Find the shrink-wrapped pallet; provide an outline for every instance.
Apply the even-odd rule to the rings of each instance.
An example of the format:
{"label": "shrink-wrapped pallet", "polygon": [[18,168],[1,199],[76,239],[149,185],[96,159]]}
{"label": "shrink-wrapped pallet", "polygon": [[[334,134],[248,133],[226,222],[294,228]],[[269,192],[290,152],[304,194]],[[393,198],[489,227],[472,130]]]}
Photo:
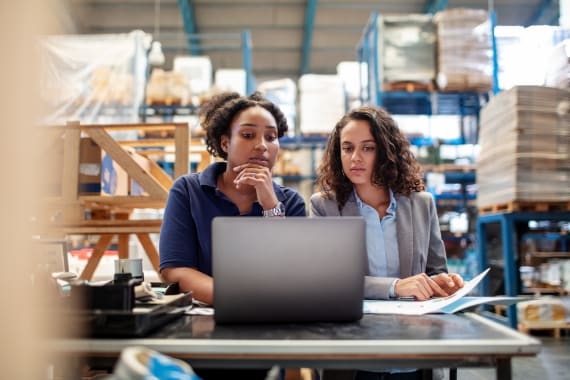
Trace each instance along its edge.
{"label": "shrink-wrapped pallet", "polygon": [[186,76],[183,72],[173,71],[166,71],[162,69],[155,68],[152,72],[146,87],[146,103],[149,105],[178,105],[185,106],[189,104],[190,100],[190,89],[188,80]]}
{"label": "shrink-wrapped pallet", "polygon": [[144,98],[147,64],[146,52],[151,36],[140,31],[134,31],[128,34],[47,36],[40,39],[40,56],[42,70],[40,74],[40,97],[44,104],[42,119],[43,124],[62,124],[70,120],[78,120],[84,123],[124,123],[139,121],[139,110]]}
{"label": "shrink-wrapped pallet", "polygon": [[563,41],[554,47],[547,61],[546,70],[546,85],[549,86],[570,89],[570,39]]}
{"label": "shrink-wrapped pallet", "polygon": [[535,86],[518,86],[494,96],[481,111],[480,140],[481,151],[477,165],[478,208],[518,201],[527,202],[564,202],[570,200],[570,91],[554,88]]}
{"label": "shrink-wrapped pallet", "polygon": [[534,300],[521,302],[517,304],[517,309],[519,322],[534,323],[543,322],[566,321],[566,311],[562,301],[555,299],[538,299]]}
{"label": "shrink-wrapped pallet", "polygon": [[435,78],[436,71],[435,58],[435,43],[436,39],[435,30],[431,15],[416,14],[404,15],[380,16],[378,20],[379,40],[379,61],[381,65],[381,83],[388,83],[406,81],[417,82],[431,84]]}
{"label": "shrink-wrapped pallet", "polygon": [[487,91],[492,88],[493,80],[492,45],[490,22],[487,11],[483,10],[457,8],[438,12],[434,17],[437,33],[437,85],[441,91]]}

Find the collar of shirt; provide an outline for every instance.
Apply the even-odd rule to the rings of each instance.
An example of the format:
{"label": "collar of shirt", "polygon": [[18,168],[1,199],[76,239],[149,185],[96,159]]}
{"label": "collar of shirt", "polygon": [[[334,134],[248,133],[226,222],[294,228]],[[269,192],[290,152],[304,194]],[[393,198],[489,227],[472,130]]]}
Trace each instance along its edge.
{"label": "collar of shirt", "polygon": [[[386,211],[387,215],[389,215],[394,216],[395,214],[397,204],[395,196],[392,190],[390,188],[389,191],[390,203]],[[353,189],[356,202],[360,210],[364,207],[364,203],[359,197],[355,189]]]}

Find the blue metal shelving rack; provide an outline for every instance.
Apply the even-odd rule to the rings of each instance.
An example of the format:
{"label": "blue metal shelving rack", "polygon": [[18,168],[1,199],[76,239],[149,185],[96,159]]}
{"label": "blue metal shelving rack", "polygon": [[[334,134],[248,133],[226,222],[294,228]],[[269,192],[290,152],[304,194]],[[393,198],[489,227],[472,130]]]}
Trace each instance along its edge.
{"label": "blue metal shelving rack", "polygon": [[[382,66],[379,60],[379,47],[378,42],[379,36],[382,32],[379,28],[378,23],[379,13],[373,11],[363,31],[361,39],[357,47],[357,58],[360,63],[365,62],[368,68],[368,86],[366,86],[366,92],[360,91],[362,97],[365,93],[367,98],[361,98],[362,103],[375,105],[386,108],[391,114],[407,114],[430,115],[437,114],[466,116],[470,115],[478,116],[481,107],[488,99],[488,93],[465,92],[443,93],[392,91],[382,91]],[[498,83],[498,64],[495,34],[496,15],[492,10],[489,14],[491,27],[491,35],[493,51],[492,65],[493,69],[493,87],[492,92],[495,94],[499,92]],[[361,83],[361,89],[365,84]]]}
{"label": "blue metal shelving rack", "polygon": [[[570,221],[570,211],[562,211],[560,212],[501,212],[479,215],[477,221],[477,229],[476,233],[477,241],[477,252],[481,271],[489,266],[487,250],[487,235],[486,226],[492,223],[499,223],[501,230],[503,267],[504,275],[505,295],[510,296],[518,296],[520,289],[520,283],[518,271],[517,254],[517,246],[520,237],[517,234],[516,227],[522,223],[533,221]],[[507,310],[507,315],[506,319],[500,318],[496,314],[486,313],[489,316],[502,322],[507,324],[513,328],[517,329],[517,322],[516,305],[510,305]],[[490,295],[488,278],[483,281],[482,287],[483,295]]]}

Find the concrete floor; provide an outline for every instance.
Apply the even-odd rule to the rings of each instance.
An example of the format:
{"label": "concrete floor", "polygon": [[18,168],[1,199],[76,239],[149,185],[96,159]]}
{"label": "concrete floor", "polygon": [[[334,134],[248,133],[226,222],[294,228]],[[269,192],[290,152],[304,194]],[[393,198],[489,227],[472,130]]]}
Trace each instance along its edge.
{"label": "concrete floor", "polygon": [[[521,358],[513,359],[512,364],[512,380],[566,380],[570,379],[570,334],[567,330],[562,333],[562,338],[554,338],[543,336],[534,336],[540,339],[543,345],[541,352],[536,357],[530,358]],[[457,370],[457,376],[458,380],[482,380],[495,379],[495,371],[491,368],[465,368]]]}

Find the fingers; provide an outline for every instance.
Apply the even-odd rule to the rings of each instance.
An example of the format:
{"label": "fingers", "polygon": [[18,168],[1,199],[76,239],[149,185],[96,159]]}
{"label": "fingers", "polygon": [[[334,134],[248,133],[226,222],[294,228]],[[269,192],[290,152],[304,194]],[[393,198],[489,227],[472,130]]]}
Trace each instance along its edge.
{"label": "fingers", "polygon": [[464,282],[461,276],[457,274],[454,273],[450,274],[450,275],[454,282],[457,288],[461,288],[464,286]]}
{"label": "fingers", "polygon": [[449,275],[446,273],[442,273],[435,276],[434,277],[434,281],[435,279],[438,284],[440,284],[445,287],[451,289],[455,287],[456,285],[453,278]]}
{"label": "fingers", "polygon": [[254,186],[267,182],[271,182],[271,174],[267,168],[260,165],[248,164],[243,164],[233,168],[234,172],[237,172],[237,176],[234,180],[234,183],[238,189],[243,184]]}
{"label": "fingers", "polygon": [[432,277],[432,279],[443,289],[449,294],[453,294],[464,285],[463,279],[457,274],[453,274],[441,273]]}
{"label": "fingers", "polygon": [[448,294],[432,279],[424,273],[399,280],[396,284],[395,292],[398,296],[403,297],[413,296],[418,300],[426,300],[435,295],[440,296],[447,296]]}

